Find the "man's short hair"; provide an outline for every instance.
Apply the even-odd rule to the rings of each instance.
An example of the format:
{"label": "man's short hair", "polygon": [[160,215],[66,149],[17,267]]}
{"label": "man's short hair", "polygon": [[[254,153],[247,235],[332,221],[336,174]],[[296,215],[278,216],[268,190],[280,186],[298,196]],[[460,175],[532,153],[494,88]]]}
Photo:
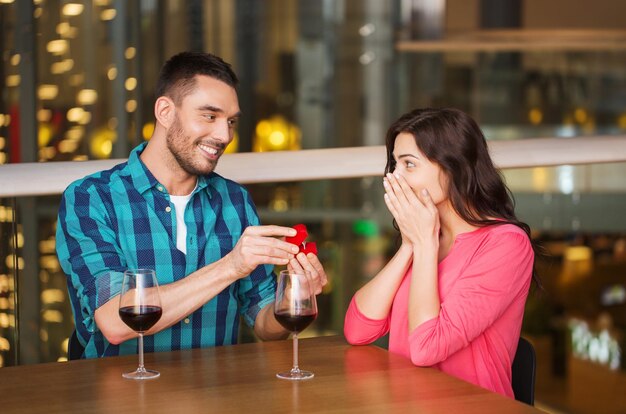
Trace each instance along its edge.
{"label": "man's short hair", "polygon": [[238,85],[238,80],[236,75],[229,64],[224,61],[219,57],[209,53],[195,52],[182,52],[171,57],[162,67],[157,84],[156,97],[165,96],[171,98],[177,106],[186,95],[190,93],[195,86],[195,76],[200,75],[207,76],[223,82],[234,88]]}

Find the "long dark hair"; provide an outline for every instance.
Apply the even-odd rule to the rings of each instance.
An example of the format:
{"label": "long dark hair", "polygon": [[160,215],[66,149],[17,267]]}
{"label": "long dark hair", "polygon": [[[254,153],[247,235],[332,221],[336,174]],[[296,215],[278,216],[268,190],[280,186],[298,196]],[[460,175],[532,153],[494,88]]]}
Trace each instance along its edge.
{"label": "long dark hair", "polygon": [[[393,153],[396,138],[401,133],[409,133],[414,137],[417,147],[430,161],[439,165],[448,180],[448,196],[456,213],[469,224],[480,227],[508,223],[518,226],[527,234],[532,243],[530,227],[516,217],[514,210],[514,199],[511,192],[505,184],[500,172],[493,165],[485,138],[477,123],[467,114],[455,108],[426,109],[416,109],[403,115],[389,127],[386,137],[387,162],[384,174],[395,171],[396,165]],[[540,283],[533,264],[533,279],[539,287]],[[537,252],[535,244],[532,248]]]}

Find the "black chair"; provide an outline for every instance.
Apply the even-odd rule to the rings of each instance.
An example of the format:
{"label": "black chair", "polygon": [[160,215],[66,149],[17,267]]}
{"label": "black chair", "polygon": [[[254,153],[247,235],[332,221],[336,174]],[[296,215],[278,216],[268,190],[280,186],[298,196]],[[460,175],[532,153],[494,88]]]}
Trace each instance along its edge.
{"label": "black chair", "polygon": [[82,358],[84,350],[84,348],[78,339],[76,331],[74,329],[69,339],[68,346],[68,350],[67,352],[68,356],[68,360],[77,360]]}
{"label": "black chair", "polygon": [[535,378],[536,372],[536,356],[534,348],[530,342],[524,338],[520,337],[517,349],[512,366],[512,386],[516,400],[534,406],[534,401]]}

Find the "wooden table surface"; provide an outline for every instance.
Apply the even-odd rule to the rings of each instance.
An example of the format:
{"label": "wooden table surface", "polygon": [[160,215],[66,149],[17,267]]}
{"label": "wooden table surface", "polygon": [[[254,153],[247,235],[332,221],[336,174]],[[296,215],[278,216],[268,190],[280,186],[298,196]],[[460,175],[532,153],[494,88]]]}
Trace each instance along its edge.
{"label": "wooden table surface", "polygon": [[0,368],[0,413],[193,413],[200,412],[233,413],[351,412],[356,413],[497,413],[538,413],[537,409],[469,384],[430,368],[417,368],[407,360],[374,346],[352,347],[342,337],[318,337],[300,341],[300,367],[314,372],[315,378],[300,383],[277,379],[274,373],[290,369],[292,359],[292,341],[280,341],[151,354],[146,354],[145,367],[161,371],[161,377],[155,380],[137,381],[122,379],[121,374],[137,367],[137,355],[129,356]]}

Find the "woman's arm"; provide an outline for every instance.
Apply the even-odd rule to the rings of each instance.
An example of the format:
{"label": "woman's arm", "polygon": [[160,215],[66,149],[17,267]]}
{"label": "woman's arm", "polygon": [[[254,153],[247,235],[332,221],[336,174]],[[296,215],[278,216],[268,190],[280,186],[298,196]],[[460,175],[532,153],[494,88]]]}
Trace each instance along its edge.
{"label": "woman's arm", "polygon": [[411,247],[403,244],[391,260],[374,278],[359,290],[354,296],[346,313],[344,324],[344,335],[349,343],[356,345],[368,344],[385,335],[389,329],[389,313],[396,293],[410,264],[411,254]]}
{"label": "woman's arm", "polygon": [[440,309],[440,302],[438,286],[438,252],[437,247],[432,245],[413,250],[413,265],[411,277],[411,282],[409,290],[408,311],[408,333],[412,332],[414,329],[423,323],[439,315]]}
{"label": "woman's arm", "polygon": [[413,264],[409,294],[408,313],[409,324],[407,333],[412,331],[415,327],[439,314],[440,305],[438,287],[438,262],[440,223],[438,210],[426,189],[421,189],[418,196],[410,186],[401,174],[387,174],[384,183],[386,192],[385,199],[387,206],[397,222],[403,237],[412,248],[411,254]]}
{"label": "woman's arm", "polygon": [[410,246],[403,244],[393,257],[381,271],[369,282],[356,292],[355,297],[356,304],[360,312],[367,317],[371,319],[382,319],[387,317],[391,308],[396,293],[408,269],[411,262],[412,251]]}

